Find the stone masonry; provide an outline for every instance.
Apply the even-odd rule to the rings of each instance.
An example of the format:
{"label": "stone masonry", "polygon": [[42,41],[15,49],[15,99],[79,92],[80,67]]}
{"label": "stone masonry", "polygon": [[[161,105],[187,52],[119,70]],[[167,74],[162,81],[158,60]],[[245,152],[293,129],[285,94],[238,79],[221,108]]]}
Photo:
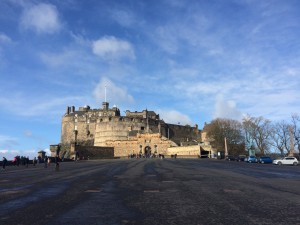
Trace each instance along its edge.
{"label": "stone masonry", "polygon": [[62,119],[61,136],[61,153],[67,157],[71,157],[71,145],[84,146],[107,147],[114,147],[114,157],[124,157],[130,154],[167,154],[167,149],[176,146],[182,146],[182,143],[193,140],[196,143],[201,141],[201,132],[196,124],[194,127],[187,125],[179,125],[165,123],[155,112],[146,110],[139,112],[126,111],[126,115],[122,116],[119,109],[115,106],[109,108],[109,102],[102,102],[102,108],[96,109],[92,109],[88,106],[80,107],[77,111],[74,106],[68,107]]}

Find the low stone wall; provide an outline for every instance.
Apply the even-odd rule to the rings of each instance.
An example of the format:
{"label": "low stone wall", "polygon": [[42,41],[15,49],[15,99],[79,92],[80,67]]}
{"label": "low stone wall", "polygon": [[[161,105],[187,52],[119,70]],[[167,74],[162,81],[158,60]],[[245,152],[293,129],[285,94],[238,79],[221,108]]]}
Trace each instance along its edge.
{"label": "low stone wall", "polygon": [[192,146],[185,146],[173,147],[169,147],[167,150],[167,155],[173,155],[177,154],[177,156],[181,156],[181,158],[183,157],[187,158],[191,157],[192,158],[199,157],[200,155],[200,146],[198,145],[194,145]]}
{"label": "low stone wall", "polygon": [[88,159],[86,158],[93,159],[105,159],[114,158],[114,148],[112,147],[107,147],[89,146],[76,146],[74,151],[73,153],[75,153],[75,150],[79,153],[79,157],[82,159]]}

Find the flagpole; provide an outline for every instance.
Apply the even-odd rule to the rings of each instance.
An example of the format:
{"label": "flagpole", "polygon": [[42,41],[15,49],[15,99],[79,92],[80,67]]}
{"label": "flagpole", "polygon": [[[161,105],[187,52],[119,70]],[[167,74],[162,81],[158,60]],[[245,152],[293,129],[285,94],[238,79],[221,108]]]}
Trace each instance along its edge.
{"label": "flagpole", "polygon": [[105,86],[105,103],[106,101],[106,84]]}

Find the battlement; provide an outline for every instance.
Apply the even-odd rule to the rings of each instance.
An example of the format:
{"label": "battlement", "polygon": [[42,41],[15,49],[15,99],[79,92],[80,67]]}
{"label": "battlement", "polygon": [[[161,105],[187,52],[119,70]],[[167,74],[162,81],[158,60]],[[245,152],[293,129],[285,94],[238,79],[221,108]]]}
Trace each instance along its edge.
{"label": "battlement", "polygon": [[153,111],[144,110],[141,112],[136,112],[138,111],[132,112],[131,112],[128,110],[126,110],[126,115],[127,117],[131,117],[144,118],[144,119],[149,118],[155,120],[159,120],[160,118],[159,119],[159,114],[157,114]]}
{"label": "battlement", "polygon": [[116,106],[112,106],[114,107],[110,109],[109,107],[109,103],[107,102],[103,102],[102,107],[103,108],[95,109],[91,109],[90,106],[86,105],[82,107],[78,107],[80,108],[77,110],[76,110],[75,106],[67,106],[66,112],[64,116],[75,116],[75,117],[79,116],[84,115],[88,112],[89,116],[93,115],[94,116],[120,116],[120,111]]}

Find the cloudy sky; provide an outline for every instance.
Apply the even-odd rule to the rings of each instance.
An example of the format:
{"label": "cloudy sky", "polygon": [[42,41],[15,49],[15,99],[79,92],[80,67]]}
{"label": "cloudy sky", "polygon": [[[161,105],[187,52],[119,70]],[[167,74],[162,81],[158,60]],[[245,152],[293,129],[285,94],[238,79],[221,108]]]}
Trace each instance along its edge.
{"label": "cloudy sky", "polygon": [[170,123],[197,125],[202,129],[204,122],[208,122],[217,117],[240,119],[246,114],[254,116],[263,116],[271,120],[288,120],[292,113],[300,112],[300,2],[296,0],[158,0],[149,1],[123,0],[108,1],[102,0],[44,0],[0,0],[0,83],[1,87],[0,104],[0,156],[11,156],[17,154],[33,156],[40,150],[48,150],[50,144],[60,143],[61,120],[67,106],[80,106],[89,105],[93,108],[99,108],[105,98],[104,86],[107,86],[107,100],[111,105],[117,105],[122,113],[127,110],[133,111],[152,110],[160,114],[161,118]]}

